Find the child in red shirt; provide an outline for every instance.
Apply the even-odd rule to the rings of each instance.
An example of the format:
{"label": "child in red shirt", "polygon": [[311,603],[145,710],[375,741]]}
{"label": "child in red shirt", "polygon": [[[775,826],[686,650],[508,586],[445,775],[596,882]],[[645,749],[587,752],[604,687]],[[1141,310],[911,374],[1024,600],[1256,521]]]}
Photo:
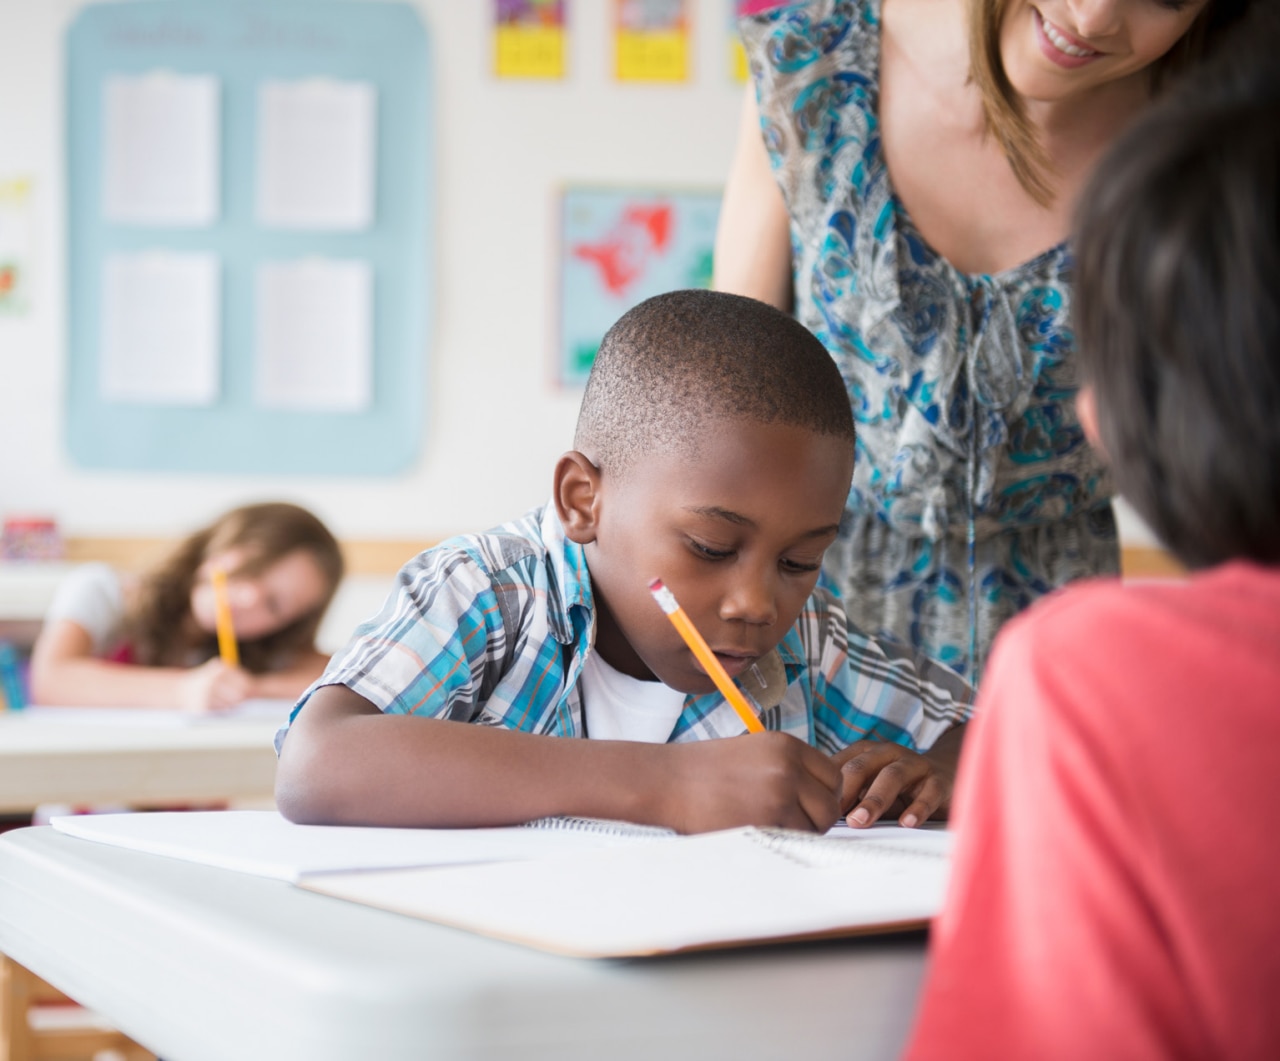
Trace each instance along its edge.
{"label": "child in red shirt", "polygon": [[1193,574],[1185,581],[1143,584],[1098,579],[1050,597],[1005,628],[996,644],[961,764],[952,817],[959,839],[946,908],[934,926],[926,985],[908,1059],[1272,1059],[1280,1057],[1280,845],[1275,833],[1275,779],[1280,761],[1280,61],[1280,12],[1261,4],[1233,51],[1159,104],[1108,154],[1084,196],[1078,220],[1076,322],[1086,385],[1080,396],[1080,420],[1110,461],[1120,491]]}

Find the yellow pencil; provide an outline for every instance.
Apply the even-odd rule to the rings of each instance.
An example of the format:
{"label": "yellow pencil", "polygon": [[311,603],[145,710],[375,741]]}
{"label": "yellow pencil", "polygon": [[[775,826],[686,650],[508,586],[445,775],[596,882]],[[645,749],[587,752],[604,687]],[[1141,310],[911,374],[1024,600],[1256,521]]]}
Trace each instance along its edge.
{"label": "yellow pencil", "polygon": [[733,682],[692,622],[660,579],[655,579],[648,585],[652,594],[721,693],[738,714],[751,733],[763,732],[764,728],[742,693]]}
{"label": "yellow pencil", "polygon": [[215,600],[217,636],[221,660],[228,666],[238,666],[238,650],[230,606],[227,594],[227,574],[220,566],[211,569],[211,580]]}

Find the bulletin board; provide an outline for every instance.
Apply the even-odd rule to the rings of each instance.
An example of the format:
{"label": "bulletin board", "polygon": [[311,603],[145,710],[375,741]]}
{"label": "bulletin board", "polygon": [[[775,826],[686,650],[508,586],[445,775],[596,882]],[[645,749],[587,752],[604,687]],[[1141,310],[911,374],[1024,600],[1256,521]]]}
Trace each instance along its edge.
{"label": "bulletin board", "polygon": [[392,474],[416,459],[423,434],[431,308],[432,106],[428,32],[412,6],[371,0],[130,0],[87,6],[67,34],[68,332],[67,438],[71,455],[82,467],[132,470],[349,475]]}

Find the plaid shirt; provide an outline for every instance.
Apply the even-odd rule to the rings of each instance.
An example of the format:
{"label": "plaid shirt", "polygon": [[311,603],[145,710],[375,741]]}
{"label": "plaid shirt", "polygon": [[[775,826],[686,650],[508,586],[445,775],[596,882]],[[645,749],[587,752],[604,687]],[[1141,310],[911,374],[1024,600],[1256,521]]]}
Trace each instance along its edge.
{"label": "plaid shirt", "polygon": [[[397,586],[378,615],[360,626],[346,648],[333,657],[324,675],[305,692],[274,742],[278,751],[292,721],[315,690],[325,685],[343,684],[387,713],[418,715],[558,736],[586,736],[581,687],[582,664],[594,641],[595,609],[583,548],[567,539],[553,507],[549,505],[489,533],[453,538],[414,557],[399,572]],[[838,596],[819,586],[778,648],[739,680],[767,729],[785,731],[829,753],[864,738],[894,741],[917,750],[927,749],[945,729],[969,717],[973,692],[963,680],[940,664],[892,649],[850,628]],[[744,725],[719,692],[688,696],[669,741],[683,742],[741,734]]]}

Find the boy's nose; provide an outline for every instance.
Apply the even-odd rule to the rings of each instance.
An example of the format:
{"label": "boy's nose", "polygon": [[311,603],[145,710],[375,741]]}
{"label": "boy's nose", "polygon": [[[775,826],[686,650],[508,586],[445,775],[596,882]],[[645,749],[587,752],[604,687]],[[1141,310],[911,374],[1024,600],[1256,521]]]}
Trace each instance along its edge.
{"label": "boy's nose", "polygon": [[722,599],[721,613],[722,619],[741,621],[761,625],[769,625],[777,619],[777,609],[774,579],[766,574],[755,574],[750,576],[742,575],[734,578]]}

